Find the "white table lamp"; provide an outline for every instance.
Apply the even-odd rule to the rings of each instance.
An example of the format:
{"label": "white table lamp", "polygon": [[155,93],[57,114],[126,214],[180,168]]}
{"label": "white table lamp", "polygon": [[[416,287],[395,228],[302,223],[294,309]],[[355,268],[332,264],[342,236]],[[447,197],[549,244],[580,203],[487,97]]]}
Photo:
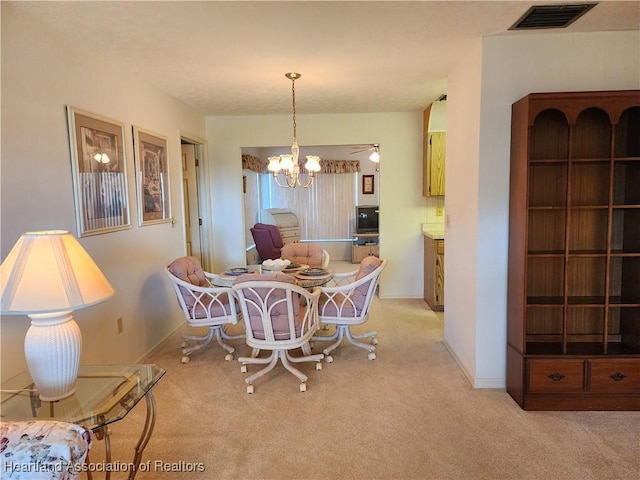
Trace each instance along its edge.
{"label": "white table lamp", "polygon": [[113,289],[98,267],[76,239],[67,231],[26,232],[18,241],[0,267],[1,307],[2,314],[27,314],[32,321],[25,337],[25,356],[29,371],[42,400],[55,401],[73,394],[78,373],[82,343],[80,329],[71,314],[72,310],[83,308],[106,300],[114,294]]}

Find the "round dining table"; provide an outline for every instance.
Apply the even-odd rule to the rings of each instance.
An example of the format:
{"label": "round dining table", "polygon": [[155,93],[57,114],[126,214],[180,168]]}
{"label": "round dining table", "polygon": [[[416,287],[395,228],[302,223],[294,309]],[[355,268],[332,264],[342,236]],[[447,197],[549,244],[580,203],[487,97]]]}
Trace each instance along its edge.
{"label": "round dining table", "polygon": [[308,265],[300,265],[294,268],[286,269],[282,271],[271,271],[258,264],[259,265],[249,265],[245,267],[232,268],[216,276],[213,281],[214,286],[227,287],[231,287],[234,283],[237,277],[245,273],[257,273],[267,275],[277,273],[284,273],[295,277],[297,285],[304,288],[311,288],[325,285],[334,277],[334,273],[327,269],[322,269],[327,273],[321,272],[311,275],[307,275],[302,272],[310,268]]}

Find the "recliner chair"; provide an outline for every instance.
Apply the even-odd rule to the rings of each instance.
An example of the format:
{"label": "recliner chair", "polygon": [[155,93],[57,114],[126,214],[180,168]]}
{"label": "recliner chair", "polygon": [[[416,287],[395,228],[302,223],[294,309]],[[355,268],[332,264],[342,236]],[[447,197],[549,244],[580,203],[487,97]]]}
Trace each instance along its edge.
{"label": "recliner chair", "polygon": [[256,223],[250,230],[253,237],[260,260],[264,261],[268,259],[276,259],[281,257],[281,249],[284,244],[278,226],[260,223]]}

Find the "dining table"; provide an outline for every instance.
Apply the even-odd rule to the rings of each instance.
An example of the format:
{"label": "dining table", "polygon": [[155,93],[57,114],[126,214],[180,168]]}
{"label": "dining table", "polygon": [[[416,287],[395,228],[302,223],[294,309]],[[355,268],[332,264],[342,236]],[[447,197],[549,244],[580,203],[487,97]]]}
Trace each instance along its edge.
{"label": "dining table", "polygon": [[282,273],[290,275],[294,277],[297,285],[303,288],[312,288],[325,285],[333,279],[334,273],[330,270],[325,268],[313,267],[303,264],[293,264],[287,269],[274,271],[267,268],[260,264],[255,265],[249,265],[241,267],[230,268],[219,274],[213,279],[213,285],[223,287],[231,287],[239,276],[246,273],[255,273],[267,275],[277,273]]}

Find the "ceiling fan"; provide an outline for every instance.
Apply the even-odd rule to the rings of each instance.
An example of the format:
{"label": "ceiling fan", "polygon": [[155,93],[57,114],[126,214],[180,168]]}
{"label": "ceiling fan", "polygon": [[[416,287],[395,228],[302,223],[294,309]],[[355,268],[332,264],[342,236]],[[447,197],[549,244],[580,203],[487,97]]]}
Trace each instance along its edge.
{"label": "ceiling fan", "polygon": [[356,146],[350,147],[355,150],[350,153],[353,154],[369,151],[373,151],[369,157],[370,161],[377,163],[380,161],[379,144],[372,144],[366,145]]}

